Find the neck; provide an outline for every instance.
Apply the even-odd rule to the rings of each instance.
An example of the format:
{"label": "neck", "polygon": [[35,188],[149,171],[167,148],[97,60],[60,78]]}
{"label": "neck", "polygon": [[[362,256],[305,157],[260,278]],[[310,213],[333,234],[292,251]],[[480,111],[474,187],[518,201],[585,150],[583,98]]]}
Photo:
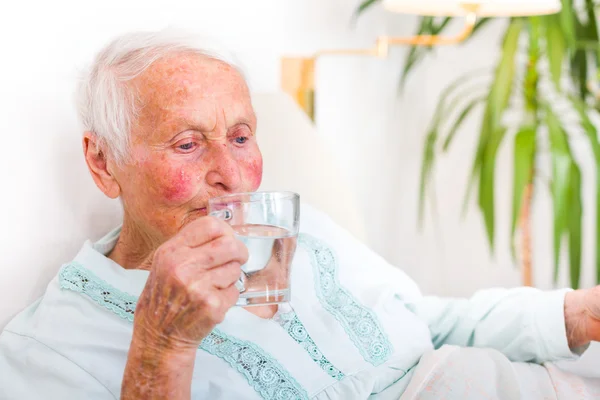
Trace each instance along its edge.
{"label": "neck", "polygon": [[148,259],[158,247],[160,243],[148,234],[144,232],[140,228],[126,212],[123,221],[123,225],[119,237],[115,246],[107,257],[114,261],[125,269],[148,269],[147,262]]}

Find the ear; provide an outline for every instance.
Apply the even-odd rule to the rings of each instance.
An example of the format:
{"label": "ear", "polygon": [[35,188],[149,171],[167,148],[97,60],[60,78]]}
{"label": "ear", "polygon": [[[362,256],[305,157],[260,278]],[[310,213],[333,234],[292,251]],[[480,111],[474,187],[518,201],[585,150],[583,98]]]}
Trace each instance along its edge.
{"label": "ear", "polygon": [[82,141],[84,155],[88,168],[97,187],[107,196],[113,199],[118,198],[121,192],[119,185],[112,172],[111,163],[107,156],[107,152],[102,149],[96,135],[92,132],[85,132]]}

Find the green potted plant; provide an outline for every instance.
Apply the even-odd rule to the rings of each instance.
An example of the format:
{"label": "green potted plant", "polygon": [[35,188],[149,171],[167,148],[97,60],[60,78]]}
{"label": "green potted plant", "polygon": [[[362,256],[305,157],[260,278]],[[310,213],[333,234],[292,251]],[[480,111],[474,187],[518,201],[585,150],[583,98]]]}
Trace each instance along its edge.
{"label": "green potted plant", "polygon": [[[600,110],[600,101],[592,89],[597,81],[600,50],[595,4],[592,0],[562,0],[562,11],[558,14],[538,17],[510,18],[503,36],[500,57],[495,66],[487,72],[491,77],[489,85],[484,85],[482,90],[473,90],[473,83],[482,74],[470,71],[453,82],[442,92],[425,138],[420,187],[420,220],[423,218],[424,202],[434,169],[436,157],[449,150],[464,121],[475,112],[483,111],[477,148],[474,155],[465,205],[474,191],[485,223],[487,237],[492,251],[494,247],[495,204],[494,199],[496,159],[497,151],[504,141],[512,139],[514,147],[511,239],[513,259],[518,259],[515,247],[515,233],[521,229],[519,261],[523,270],[523,284],[532,286],[531,243],[531,211],[535,180],[538,173],[536,153],[544,151],[539,145],[542,140],[547,141],[552,165],[552,174],[547,194],[551,196],[553,207],[554,279],[558,276],[560,251],[563,245],[568,250],[570,285],[576,288],[580,285],[582,244],[582,183],[580,167],[572,151],[571,140],[576,131],[583,132],[594,156],[597,180],[596,193],[595,256],[596,276],[600,283],[600,143],[591,116]],[[409,73],[434,49],[426,47],[411,47],[401,72],[401,88]],[[418,34],[441,34],[449,25],[451,18],[420,17]],[[515,107],[514,98],[520,98],[521,117],[517,124],[506,124],[503,118],[504,114]],[[489,19],[478,20],[471,38],[484,30]],[[359,5],[358,15],[381,0],[366,0]],[[516,60],[521,51],[527,55],[527,62],[522,71]],[[575,124],[566,122],[565,115],[575,115]],[[527,42],[525,48],[518,46],[522,37]]]}

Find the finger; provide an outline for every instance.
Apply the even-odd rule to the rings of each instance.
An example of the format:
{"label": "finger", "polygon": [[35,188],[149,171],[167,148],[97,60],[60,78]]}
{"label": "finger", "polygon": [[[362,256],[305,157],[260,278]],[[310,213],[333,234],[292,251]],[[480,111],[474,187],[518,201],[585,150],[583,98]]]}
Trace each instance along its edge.
{"label": "finger", "polygon": [[232,285],[228,287],[221,290],[224,304],[230,308],[236,304],[239,298],[240,294],[239,290],[234,286],[236,285]]}
{"label": "finger", "polygon": [[216,287],[218,289],[225,289],[235,284],[240,278],[242,273],[241,269],[241,265],[237,262],[232,262],[213,269],[207,272],[209,280],[212,286]]}
{"label": "finger", "polygon": [[186,255],[187,259],[186,264],[193,266],[195,268],[200,267],[203,269],[210,269],[218,267],[231,262],[238,262],[240,265],[246,263],[248,259],[248,251],[245,245],[239,240],[232,236],[222,236],[202,246],[189,250]]}
{"label": "finger", "polygon": [[223,321],[228,310],[235,305],[239,297],[239,291],[232,285],[225,289],[216,291],[210,295],[206,303],[207,311],[212,315],[214,320],[217,324],[223,322]]}
{"label": "finger", "polygon": [[208,291],[215,291],[215,289],[225,289],[235,284],[235,283],[241,276],[241,265],[236,262],[231,262],[205,272],[199,275],[191,276],[191,280],[189,286],[191,292],[196,293],[200,296],[204,296]]}
{"label": "finger", "polygon": [[177,235],[177,239],[181,241],[181,243],[189,247],[197,247],[207,243],[217,238],[227,235],[233,235],[233,229],[225,222],[217,218],[210,216],[206,216],[197,219],[184,226]]}

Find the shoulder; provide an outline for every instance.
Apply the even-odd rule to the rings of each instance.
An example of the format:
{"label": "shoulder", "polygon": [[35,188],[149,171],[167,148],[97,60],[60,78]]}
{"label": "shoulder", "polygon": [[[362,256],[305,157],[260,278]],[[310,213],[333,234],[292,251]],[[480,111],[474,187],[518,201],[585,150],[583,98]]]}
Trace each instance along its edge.
{"label": "shoulder", "polygon": [[347,243],[349,241],[356,244],[364,245],[361,241],[347,230],[333,220],[328,214],[308,203],[302,203],[300,215],[300,232],[323,238],[324,239],[338,237]]}
{"label": "shoulder", "polygon": [[76,336],[81,332],[82,326],[93,326],[97,328],[110,326],[110,320],[115,320],[111,314],[102,312],[103,310],[86,294],[81,291],[69,289],[69,271],[73,264],[69,263],[61,267],[57,274],[48,284],[42,296],[14,317],[7,325],[5,329],[25,336],[31,336],[43,342],[63,339],[71,335]]}
{"label": "shoulder", "polygon": [[333,221],[327,214],[308,204],[302,204],[301,211],[300,234],[299,243],[305,248],[315,251],[326,248],[332,251],[340,273],[347,281],[356,281],[357,286],[377,288],[387,287],[398,293],[402,293],[405,298],[421,297],[420,290],[414,281],[398,267],[390,264],[380,255],[356,237]]}
{"label": "shoulder", "polygon": [[[84,292],[70,289],[65,284],[63,277],[67,265],[63,266],[47,287],[43,296],[16,316],[6,327],[0,337],[0,369],[9,364],[17,380],[37,381],[37,377],[47,376],[48,384],[56,388],[60,394],[65,388],[74,387],[74,394],[81,390],[81,398],[115,398],[119,393],[122,375],[126,362],[132,328],[131,322],[108,310],[110,304],[102,305]],[[89,284],[96,284],[87,279]],[[69,398],[79,397],[68,395]]]}

